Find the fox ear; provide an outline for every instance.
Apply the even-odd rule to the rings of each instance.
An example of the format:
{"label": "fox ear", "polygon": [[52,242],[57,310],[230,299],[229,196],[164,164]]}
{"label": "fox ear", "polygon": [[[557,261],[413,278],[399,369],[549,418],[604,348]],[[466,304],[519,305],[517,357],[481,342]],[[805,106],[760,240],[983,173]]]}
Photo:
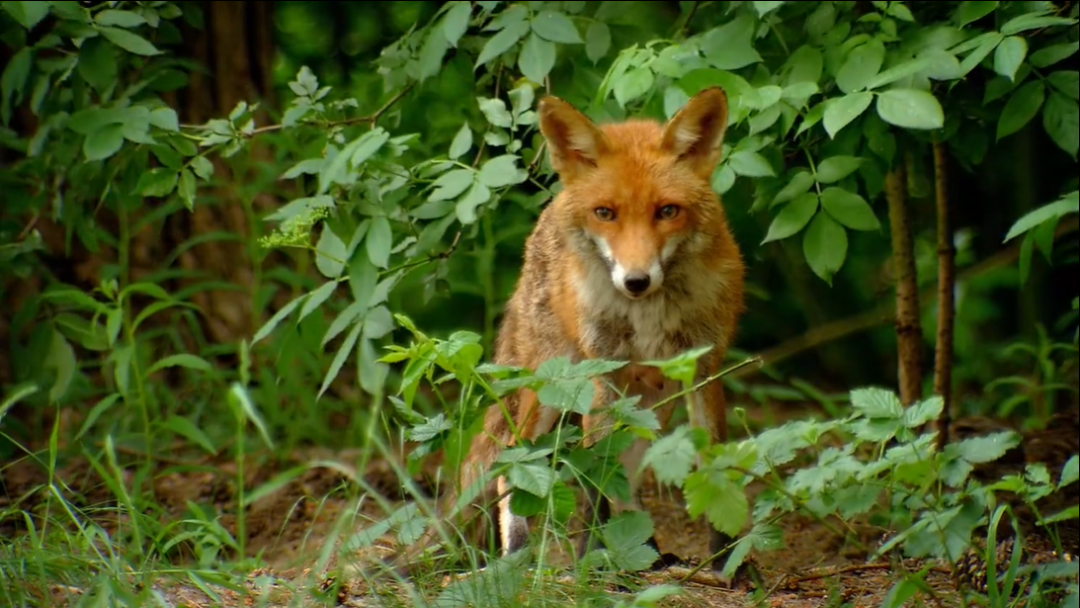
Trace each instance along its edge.
{"label": "fox ear", "polygon": [[684,107],[671,118],[664,130],[662,147],[691,166],[694,171],[708,179],[720,159],[721,149],[728,120],[728,107],[726,95],[720,87],[712,87],[703,90],[688,101]]}
{"label": "fox ear", "polygon": [[591,120],[568,103],[558,98],[547,96],[539,102],[539,128],[548,145],[551,164],[562,180],[569,181],[596,166],[597,160],[607,151],[607,142],[605,136]]}

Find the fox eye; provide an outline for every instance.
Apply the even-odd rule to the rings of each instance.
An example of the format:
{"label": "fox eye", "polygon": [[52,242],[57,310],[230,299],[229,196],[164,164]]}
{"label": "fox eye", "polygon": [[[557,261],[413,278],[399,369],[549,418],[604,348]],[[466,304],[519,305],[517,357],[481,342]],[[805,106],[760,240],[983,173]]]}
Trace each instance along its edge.
{"label": "fox eye", "polygon": [[615,212],[611,209],[606,207],[596,207],[594,211],[595,216],[602,221],[609,221],[613,220],[615,216]]}
{"label": "fox eye", "polygon": [[657,217],[661,219],[669,220],[675,218],[679,214],[680,210],[678,206],[668,204],[670,205],[665,205],[660,208],[657,213]]}

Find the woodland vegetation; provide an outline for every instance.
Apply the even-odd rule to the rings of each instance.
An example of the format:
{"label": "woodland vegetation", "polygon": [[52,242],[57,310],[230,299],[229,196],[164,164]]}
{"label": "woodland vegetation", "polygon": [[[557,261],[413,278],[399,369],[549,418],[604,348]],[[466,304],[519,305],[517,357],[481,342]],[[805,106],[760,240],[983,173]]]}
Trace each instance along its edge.
{"label": "woodland vegetation", "polygon": [[[961,606],[1080,606],[1077,576],[1080,303],[1077,296],[1080,117],[1078,3],[841,1],[447,2],[0,2],[0,539],[0,606]],[[723,86],[732,111],[721,164],[712,177],[747,263],[747,306],[725,376],[732,441],[716,446],[684,425],[658,436],[653,412],[620,402],[618,432],[588,450],[569,418],[589,405],[592,376],[619,362],[556,360],[536,371],[492,366],[489,355],[506,299],[519,275],[524,239],[558,186],[537,128],[536,101],[555,94],[600,122],[640,116],[666,120],[703,87]],[[466,525],[434,506],[493,398],[524,385],[568,420],[549,435],[504,454],[494,471],[512,482],[514,510],[536,520],[531,550],[507,557],[469,543]],[[583,478],[604,479],[605,492],[621,493],[626,477],[613,456],[636,436],[653,440],[645,461],[653,492],[646,511],[621,514],[600,530],[607,547],[576,561],[570,547]],[[751,568],[751,584],[721,590],[707,574],[706,526],[735,535],[726,563]],[[423,555],[407,575],[380,567],[384,558],[445,523],[437,552]],[[698,350],[659,365],[690,391]],[[654,530],[669,566],[645,542]]]}

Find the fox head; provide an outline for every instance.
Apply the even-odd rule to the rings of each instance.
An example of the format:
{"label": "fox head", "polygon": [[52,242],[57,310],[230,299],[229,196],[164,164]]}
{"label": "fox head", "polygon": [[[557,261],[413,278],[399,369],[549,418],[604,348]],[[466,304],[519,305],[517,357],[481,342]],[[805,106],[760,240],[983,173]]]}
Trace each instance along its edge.
{"label": "fox head", "polygon": [[539,126],[548,146],[551,162],[563,185],[563,191],[552,205],[559,225],[579,254],[599,256],[608,269],[615,288],[629,299],[644,298],[658,291],[664,285],[665,275],[680,259],[704,255],[720,230],[726,229],[722,210],[709,182],[718,160],[728,118],[726,94],[719,88],[708,88],[696,95],[665,125],[640,119],[598,126],[568,103],[555,97],[544,97],[539,104]]}

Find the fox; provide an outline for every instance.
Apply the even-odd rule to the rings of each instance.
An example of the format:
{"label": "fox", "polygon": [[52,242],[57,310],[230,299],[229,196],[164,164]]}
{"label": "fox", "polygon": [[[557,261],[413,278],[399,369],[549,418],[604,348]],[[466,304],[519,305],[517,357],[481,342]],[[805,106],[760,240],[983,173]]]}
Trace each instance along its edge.
{"label": "fox", "polygon": [[[525,244],[523,266],[500,323],[494,346],[493,363],[532,369],[555,357],[628,361],[629,365],[596,380],[592,412],[624,394],[641,396],[640,407],[650,407],[681,388],[643,361],[671,358],[694,347],[713,347],[698,361],[697,384],[718,371],[734,335],[744,304],[744,264],[719,198],[711,186],[711,176],[719,161],[728,118],[728,102],[723,88],[713,86],[692,97],[665,125],[644,118],[598,125],[564,100],[546,95],[538,103],[539,128],[562,189],[542,211]],[[483,430],[475,436],[461,465],[457,493],[478,483],[502,450],[516,443],[504,409],[494,404],[484,413]],[[560,413],[540,404],[534,391],[524,388],[503,398],[519,437],[532,441],[553,429]],[[723,386],[716,380],[691,396],[690,424],[704,428],[715,442],[728,440]],[[506,478],[496,479],[498,534],[503,556],[514,553],[528,544],[528,521],[512,512]],[[615,504],[616,509],[640,508],[638,469],[648,443],[640,439],[620,457],[630,479],[630,504]],[[587,489],[587,521],[605,522],[612,514],[612,503],[595,489]],[[580,419],[587,446],[603,436],[607,427],[603,416],[591,413]],[[711,528],[710,551],[716,554],[730,539]],[[599,541],[586,532],[576,552],[582,556]],[[665,429],[676,399],[655,412]],[[492,499],[490,483],[482,495]]]}

